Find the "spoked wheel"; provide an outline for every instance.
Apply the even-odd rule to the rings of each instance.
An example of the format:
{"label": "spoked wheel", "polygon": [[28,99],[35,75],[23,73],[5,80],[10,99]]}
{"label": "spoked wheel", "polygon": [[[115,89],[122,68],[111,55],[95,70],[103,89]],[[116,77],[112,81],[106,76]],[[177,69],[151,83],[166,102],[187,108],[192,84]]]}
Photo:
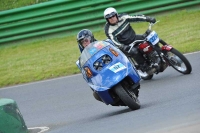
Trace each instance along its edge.
{"label": "spoked wheel", "polygon": [[137,70],[139,75],[140,75],[141,79],[145,80],[149,80],[153,78],[153,74],[150,75],[145,72],[140,71],[142,70]]}
{"label": "spoked wheel", "polygon": [[122,87],[121,84],[119,84],[115,86],[114,89],[115,92],[124,103],[126,105],[130,108],[130,109],[135,110],[140,108],[140,103],[138,99],[135,94],[131,91]]}
{"label": "spoked wheel", "polygon": [[169,51],[167,51],[165,56],[166,56],[169,62],[169,63],[174,69],[183,74],[190,74],[192,70],[191,64],[190,63],[184,55],[177,50],[173,48]]}

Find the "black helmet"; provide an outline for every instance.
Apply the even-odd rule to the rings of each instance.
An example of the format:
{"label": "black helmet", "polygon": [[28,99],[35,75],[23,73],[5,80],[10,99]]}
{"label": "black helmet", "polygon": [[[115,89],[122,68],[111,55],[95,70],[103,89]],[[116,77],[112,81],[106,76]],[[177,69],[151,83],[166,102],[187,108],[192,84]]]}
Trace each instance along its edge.
{"label": "black helmet", "polygon": [[91,31],[87,29],[84,29],[80,31],[77,35],[77,39],[78,45],[79,45],[81,49],[85,49],[84,48],[81,42],[83,39],[89,39],[91,44],[92,42],[96,41],[95,40],[93,35]]}

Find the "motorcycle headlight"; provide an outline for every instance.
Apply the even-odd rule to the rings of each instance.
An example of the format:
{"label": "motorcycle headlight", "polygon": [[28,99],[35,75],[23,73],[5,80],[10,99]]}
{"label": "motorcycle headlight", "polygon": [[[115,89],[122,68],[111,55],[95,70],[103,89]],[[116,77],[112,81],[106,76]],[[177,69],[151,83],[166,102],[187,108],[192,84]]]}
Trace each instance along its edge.
{"label": "motorcycle headlight", "polygon": [[103,67],[108,64],[112,61],[111,57],[108,55],[104,55],[95,62],[94,63],[93,65],[94,69],[99,71],[102,70]]}
{"label": "motorcycle headlight", "polygon": [[101,70],[103,66],[103,64],[101,62],[97,61],[96,61],[93,66],[95,66],[93,67],[97,70]]}
{"label": "motorcycle headlight", "polygon": [[109,64],[111,61],[111,60],[110,56],[106,55],[105,54],[102,58],[103,63],[105,64]]}

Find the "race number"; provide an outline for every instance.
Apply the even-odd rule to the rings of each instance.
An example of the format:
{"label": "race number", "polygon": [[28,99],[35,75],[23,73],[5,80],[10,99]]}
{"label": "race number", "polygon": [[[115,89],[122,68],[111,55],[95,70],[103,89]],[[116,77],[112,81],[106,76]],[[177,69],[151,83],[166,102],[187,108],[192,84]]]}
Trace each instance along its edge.
{"label": "race number", "polygon": [[158,34],[154,31],[150,33],[147,37],[147,41],[148,41],[153,45],[157,44],[159,41],[159,39]]}
{"label": "race number", "polygon": [[115,64],[110,67],[109,69],[115,73],[116,73],[124,69],[126,69],[126,67],[121,63],[119,62]]}

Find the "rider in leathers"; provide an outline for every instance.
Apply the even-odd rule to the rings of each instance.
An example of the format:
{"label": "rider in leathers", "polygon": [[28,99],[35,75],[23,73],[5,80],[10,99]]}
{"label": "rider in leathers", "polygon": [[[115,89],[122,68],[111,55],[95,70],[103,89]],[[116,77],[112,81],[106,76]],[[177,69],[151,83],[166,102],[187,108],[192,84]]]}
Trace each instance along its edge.
{"label": "rider in leathers", "polygon": [[[107,22],[105,25],[105,32],[106,36],[114,42],[115,46],[122,50],[126,55],[127,53],[128,55],[127,50],[129,50],[129,46],[127,46],[133,42],[133,41],[138,40],[142,40],[145,38],[141,35],[136,35],[135,31],[132,28],[130,24],[130,22],[141,22],[139,21],[155,23],[156,21],[156,19],[155,18],[142,15],[139,15],[131,16],[127,14],[118,14],[115,8],[109,7],[104,12],[104,18],[105,18]],[[130,54],[132,55],[138,64],[143,64],[143,57],[140,56],[142,56],[138,51],[136,48],[134,50],[133,48]]]}

